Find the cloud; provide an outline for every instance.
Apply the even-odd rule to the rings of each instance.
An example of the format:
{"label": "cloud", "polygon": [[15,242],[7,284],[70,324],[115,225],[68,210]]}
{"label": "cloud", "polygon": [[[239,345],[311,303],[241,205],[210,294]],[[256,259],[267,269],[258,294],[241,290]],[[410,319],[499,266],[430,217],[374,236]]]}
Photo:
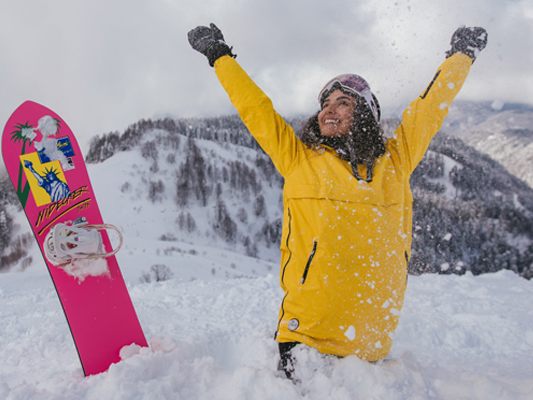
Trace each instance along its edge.
{"label": "cloud", "polygon": [[203,56],[191,50],[186,40],[188,30],[199,24],[217,23],[238,55],[238,60],[272,99],[283,115],[313,112],[317,106],[316,94],[328,79],[340,73],[355,72],[368,79],[386,111],[392,112],[404,106],[428,84],[449,46],[449,38],[457,26],[467,24],[485,26],[489,33],[489,44],[474,66],[461,94],[462,99],[511,101],[533,103],[533,6],[527,1],[448,0],[437,3],[420,0],[400,1],[340,1],[271,0],[197,1],[141,0],[93,1],[57,0],[52,2],[28,1],[4,2],[0,16],[0,51],[3,56],[0,66],[0,119],[5,121],[16,106],[26,99],[32,99],[55,109],[81,137],[84,148],[92,135],[120,129],[141,118],[164,114],[179,116],[210,116],[232,113],[233,109]]}

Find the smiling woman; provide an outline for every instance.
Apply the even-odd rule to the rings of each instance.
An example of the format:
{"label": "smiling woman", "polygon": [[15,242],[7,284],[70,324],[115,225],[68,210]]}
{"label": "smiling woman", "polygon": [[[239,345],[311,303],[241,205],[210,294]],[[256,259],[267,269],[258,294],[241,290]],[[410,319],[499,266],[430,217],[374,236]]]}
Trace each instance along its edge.
{"label": "smiling woman", "polygon": [[393,138],[384,141],[380,124],[379,105],[367,82],[356,74],[341,75],[328,82],[319,94],[320,109],[307,123],[299,137],[275,110],[270,100],[237,63],[220,30],[212,24],[195,28],[189,32],[189,42],[194,49],[205,55],[248,129],[271,159],[285,180],[280,272],[280,283],[284,292],[275,336],[280,345],[281,367],[289,378],[294,374],[294,361],[291,351],[297,345],[306,344],[325,354],[340,356],[355,355],[365,360],[376,361],[385,358],[392,347],[392,335],[398,324],[406,287],[407,265],[411,249],[412,194],[410,188],[410,177],[446,116],[448,108],[462,86],[478,52],[485,47],[487,36],[483,28],[459,28],[452,37],[451,48],[431,83],[407,108]]}
{"label": "smiling woman", "polygon": [[[302,142],[311,148],[318,149],[323,146],[327,146],[335,150],[338,156],[342,159],[349,162],[354,176],[359,180],[371,181],[375,162],[385,151],[383,131],[380,125],[380,108],[377,98],[373,95],[367,82],[360,76],[353,74],[345,74],[334,78],[324,86],[318,97],[322,109],[307,121],[299,135]],[[362,177],[359,172],[358,165],[364,165],[366,169],[366,178]]]}
{"label": "smiling woman", "polygon": [[336,89],[328,96],[322,105],[322,109],[318,115],[318,123],[321,134],[326,137],[340,137],[348,134],[352,126],[354,118],[354,113],[356,109],[356,103],[355,98],[345,94],[341,89]]}

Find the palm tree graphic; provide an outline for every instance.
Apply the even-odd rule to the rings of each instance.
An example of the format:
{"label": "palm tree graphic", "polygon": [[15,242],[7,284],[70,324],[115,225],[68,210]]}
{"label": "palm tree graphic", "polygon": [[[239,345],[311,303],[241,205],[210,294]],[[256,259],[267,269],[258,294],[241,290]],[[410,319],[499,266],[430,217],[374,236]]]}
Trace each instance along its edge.
{"label": "palm tree graphic", "polygon": [[[33,127],[27,122],[23,124],[18,124],[15,126],[16,130],[11,133],[11,139],[15,142],[22,141],[22,146],[21,155],[26,153],[26,143],[31,141],[34,138]],[[25,208],[26,203],[29,195],[30,189],[29,182],[28,184],[27,180],[23,187],[22,183],[24,174],[22,162],[19,167],[18,181],[16,191],[23,208]]]}

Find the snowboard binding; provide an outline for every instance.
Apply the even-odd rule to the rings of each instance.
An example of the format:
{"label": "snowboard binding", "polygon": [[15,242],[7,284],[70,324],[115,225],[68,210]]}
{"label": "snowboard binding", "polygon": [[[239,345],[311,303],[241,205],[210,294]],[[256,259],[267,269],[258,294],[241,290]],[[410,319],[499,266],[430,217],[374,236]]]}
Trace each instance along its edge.
{"label": "snowboard binding", "polygon": [[[122,235],[118,228],[110,224],[89,224],[84,220],[77,222],[69,221],[65,223],[59,223],[53,226],[45,238],[43,247],[47,259],[55,266],[60,267],[71,263],[76,260],[106,258],[115,255],[122,248],[123,239]],[[100,231],[112,230],[117,233],[119,239],[119,243],[117,247],[111,251],[105,252]]]}

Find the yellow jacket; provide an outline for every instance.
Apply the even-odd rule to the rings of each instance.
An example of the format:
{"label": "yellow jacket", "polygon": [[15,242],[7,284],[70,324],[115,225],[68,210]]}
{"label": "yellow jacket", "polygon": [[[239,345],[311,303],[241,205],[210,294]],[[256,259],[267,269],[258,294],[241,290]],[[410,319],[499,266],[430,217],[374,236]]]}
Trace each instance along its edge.
{"label": "yellow jacket", "polygon": [[[325,148],[320,151],[310,149],[297,138],[292,128],[274,109],[271,101],[251,79],[232,57],[224,56],[215,61],[215,69],[219,79],[244,123],[284,178],[284,197],[280,281],[284,292],[276,335],[277,342],[303,342],[323,353],[344,356],[353,354],[370,361],[382,359],[389,353],[392,343],[391,336],[397,326],[406,286],[407,264],[411,246],[412,198],[409,181],[410,175],[423,157],[432,138],[440,128],[452,101],[462,86],[473,61],[467,56],[458,52],[443,62],[430,85],[404,112],[394,137],[386,142],[386,153],[376,161],[372,183],[359,181],[354,177],[349,163],[340,159],[332,149]],[[361,165],[361,176],[367,176]]]}

